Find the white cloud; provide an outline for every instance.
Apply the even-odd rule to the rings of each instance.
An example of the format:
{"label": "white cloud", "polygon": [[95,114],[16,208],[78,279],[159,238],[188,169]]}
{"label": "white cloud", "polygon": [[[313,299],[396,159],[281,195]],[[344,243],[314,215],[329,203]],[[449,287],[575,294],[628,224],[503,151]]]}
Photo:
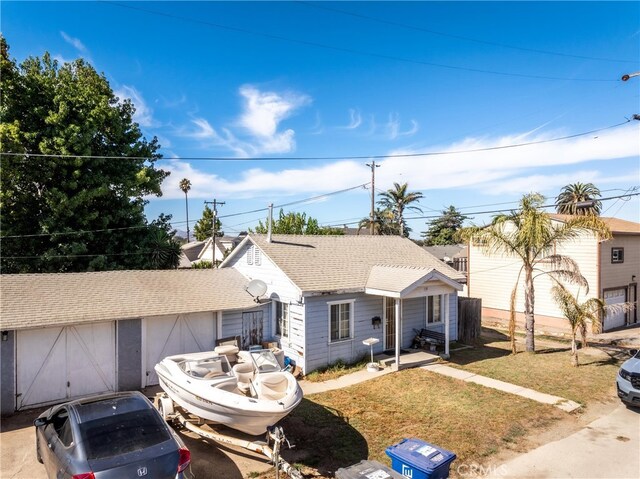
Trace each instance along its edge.
{"label": "white cloud", "polygon": [[[287,153],[295,150],[295,132],[292,128],[281,131],[277,130],[281,122],[292,115],[300,108],[310,103],[312,99],[307,95],[290,92],[283,93],[263,92],[250,85],[245,85],[240,88],[239,93],[244,98],[243,110],[236,122],[229,127],[222,127],[219,133],[205,118],[197,118],[192,121],[196,128],[178,130],[178,134],[200,140],[203,147],[217,146],[227,148],[240,157],[258,156],[265,153]],[[242,131],[238,132],[231,131],[233,126],[240,127]]]}
{"label": "white cloud", "polygon": [[[570,173],[553,171],[553,168],[593,161],[631,158],[639,156],[638,127],[628,126],[600,133],[597,139],[591,136],[516,148],[460,154],[453,151],[485,148],[514,144],[513,139],[522,136],[517,134],[499,138],[469,138],[455,144],[432,148],[431,151],[449,151],[446,155],[399,158],[389,158],[379,161],[382,167],[376,170],[376,185],[382,189],[390,187],[394,181],[409,181],[412,190],[422,191],[457,188],[476,189],[485,194],[507,195],[538,191],[552,195],[565,185],[576,181],[591,182],[601,185],[622,182],[637,184],[638,173],[637,168],[627,174],[616,170],[616,176],[605,174],[593,165]],[[183,161],[175,160],[166,168],[173,172],[163,185],[164,199],[184,198],[178,187],[179,180],[187,176],[192,182],[190,197],[208,198],[213,190],[222,197],[251,198],[281,195],[310,195],[343,189],[370,181],[370,170],[359,161],[344,160],[308,168],[288,168],[272,171],[261,168],[251,168],[244,171],[239,178],[231,179],[204,172]],[[199,129],[194,131],[194,135],[209,136],[211,142],[226,142],[227,147],[240,149],[246,146],[226,130],[221,137],[207,122],[203,120],[197,123]],[[405,150],[392,152],[397,154],[418,152]],[[528,141],[541,140],[550,136],[539,136]]]}
{"label": "white cloud", "polygon": [[[380,170],[380,178],[390,184],[400,173],[410,178],[414,189],[442,189],[456,187],[477,187],[486,192],[491,190],[484,187],[498,180],[509,181],[509,179],[535,168],[549,168],[600,160],[612,160],[640,156],[639,128],[633,124],[624,127],[598,133],[598,137],[588,136],[521,147],[489,150],[487,149],[522,143],[521,134],[510,135],[498,138],[468,138],[450,145],[435,146],[423,152],[433,151],[446,152],[442,155],[385,159]],[[561,131],[529,138],[527,142],[541,141],[564,135]],[[391,154],[411,154],[422,152],[415,150],[395,150]],[[465,153],[454,153],[454,151],[484,150]]]}
{"label": "white cloud", "polygon": [[79,52],[83,53],[87,53],[87,49],[83,43],[77,38],[72,37],[63,31],[59,31],[63,39],[68,43],[78,50]]}
{"label": "white cloud", "polygon": [[126,98],[130,98],[136,110],[133,116],[134,121],[138,123],[141,126],[146,127],[155,126],[156,123],[153,117],[153,110],[147,105],[140,92],[134,87],[124,85],[113,93],[120,98],[121,102]]}
{"label": "white cloud", "polygon": [[359,111],[355,109],[349,109],[350,121],[350,123],[346,126],[341,128],[352,130],[353,129],[357,129],[362,123],[362,117]]}
{"label": "white cloud", "polygon": [[289,92],[282,94],[274,92],[262,92],[253,86],[244,84],[239,91],[244,100],[244,110],[237,123],[246,130],[257,142],[256,148],[267,153],[290,152],[295,148],[294,132],[291,128],[278,133],[279,123],[289,117],[301,107],[310,103],[311,99],[306,95]]}

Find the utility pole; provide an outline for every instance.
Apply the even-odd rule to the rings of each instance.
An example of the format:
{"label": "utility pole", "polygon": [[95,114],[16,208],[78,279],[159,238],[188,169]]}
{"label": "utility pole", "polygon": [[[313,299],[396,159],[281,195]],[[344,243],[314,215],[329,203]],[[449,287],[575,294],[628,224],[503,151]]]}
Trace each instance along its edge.
{"label": "utility pole", "polygon": [[205,201],[204,204],[213,204],[212,231],[212,268],[216,268],[216,261],[215,257],[216,255],[215,251],[216,246],[215,241],[216,233],[217,205],[225,205],[225,202],[220,202],[215,199],[211,202]]}
{"label": "utility pole", "polygon": [[375,163],[375,161],[371,161],[373,163],[365,165],[371,168],[372,177],[371,182],[371,199],[370,222],[370,231],[371,235],[375,235],[375,221],[374,223],[375,217],[375,168],[380,167],[380,165]]}

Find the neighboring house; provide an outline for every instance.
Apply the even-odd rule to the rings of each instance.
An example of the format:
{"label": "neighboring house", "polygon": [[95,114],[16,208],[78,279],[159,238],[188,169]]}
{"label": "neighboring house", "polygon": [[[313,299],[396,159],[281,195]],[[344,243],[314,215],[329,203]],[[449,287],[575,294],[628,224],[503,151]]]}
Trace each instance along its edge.
{"label": "neighboring house", "polygon": [[[640,224],[614,218],[602,218],[614,234],[612,240],[600,241],[592,234],[583,234],[576,240],[555,245],[555,250],[549,254],[557,253],[569,256],[578,263],[582,275],[587,279],[589,286],[588,295],[584,289],[579,291],[581,302],[591,297],[602,298],[608,304],[629,302],[637,305],[633,311],[607,314],[603,321],[603,331],[638,323],[637,302],[637,281],[640,276]],[[468,279],[469,297],[482,298],[483,318],[508,319],[510,296],[522,263],[515,257],[488,256],[472,244],[469,248],[469,264]],[[535,318],[537,326],[549,326],[553,328],[568,328],[568,324],[552,299],[550,291],[553,284],[547,274],[535,279]],[[518,291],[516,311],[518,321],[523,321],[523,289],[521,276]],[[561,215],[551,215],[553,221],[561,223],[568,217]],[[574,292],[578,292],[577,288],[571,287]]]}
{"label": "neighboring house", "polygon": [[424,246],[425,250],[430,253],[456,270],[466,275],[467,269],[467,254],[468,256],[467,246],[463,244],[456,245],[444,245]]}
{"label": "neighboring house", "polygon": [[99,392],[135,389],[157,384],[154,365],[166,356],[186,352],[213,350],[216,339],[241,334],[244,326],[253,324],[256,318],[268,313],[268,307],[257,305],[245,290],[248,281],[236,269],[209,270],[122,271],[87,273],[0,275],[0,315],[1,413],[5,414],[24,408],[39,406]]}
{"label": "neighboring house", "polygon": [[267,284],[266,296],[272,300],[270,330],[282,349],[306,372],[331,364],[338,360],[349,362],[361,357],[369,351],[362,341],[372,337],[380,339],[375,351],[390,350],[396,352],[411,345],[417,329],[426,328],[433,329],[446,335],[445,353],[448,353],[448,341],[457,339],[457,294],[465,277],[409,240],[395,236],[331,236],[275,235],[270,240],[264,235],[249,235],[221,264],[222,269],[236,269],[249,279],[259,279]]}
{"label": "neighboring house", "polygon": [[[212,248],[212,240],[210,238],[205,241],[195,241],[182,245],[182,253],[179,268],[189,268],[194,264],[204,261],[213,262],[214,256],[214,248]],[[216,238],[215,245],[215,259],[219,264],[225,257],[246,235],[236,237],[226,236],[220,238]]]}
{"label": "neighboring house", "polygon": [[[0,275],[0,380],[0,405],[2,414],[101,392],[137,389],[157,384],[154,365],[167,355],[213,350],[217,339],[239,336],[243,348],[275,340],[292,360],[306,372],[339,360],[351,361],[366,355],[370,349],[361,342],[371,336],[380,339],[375,351],[390,350],[396,352],[411,346],[415,329],[428,328],[446,335],[445,353],[448,353],[448,341],[457,339],[457,294],[463,277],[409,240],[390,236],[274,236],[270,242],[266,236],[247,236],[222,264],[220,269]],[[267,290],[257,303],[247,290],[251,279],[264,280]]]}

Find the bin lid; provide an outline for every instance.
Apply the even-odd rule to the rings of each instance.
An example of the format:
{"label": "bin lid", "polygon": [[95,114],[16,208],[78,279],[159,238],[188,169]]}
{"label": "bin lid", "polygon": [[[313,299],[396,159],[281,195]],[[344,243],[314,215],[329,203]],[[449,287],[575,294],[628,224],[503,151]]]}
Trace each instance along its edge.
{"label": "bin lid", "polygon": [[387,455],[400,461],[415,469],[425,472],[431,472],[450,463],[456,458],[456,454],[436,446],[417,439],[405,439],[398,444],[388,447],[385,451]]}
{"label": "bin lid", "polygon": [[341,468],[336,471],[335,474],[336,479],[407,479],[397,472],[378,462],[370,460],[363,460],[361,462],[346,468]]}

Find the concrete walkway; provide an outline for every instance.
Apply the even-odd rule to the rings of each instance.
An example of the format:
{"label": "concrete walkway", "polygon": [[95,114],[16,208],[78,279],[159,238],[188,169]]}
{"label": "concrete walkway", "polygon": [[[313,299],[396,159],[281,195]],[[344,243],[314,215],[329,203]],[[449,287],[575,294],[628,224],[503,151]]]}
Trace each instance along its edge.
{"label": "concrete walkway", "polygon": [[558,478],[627,479],[640,478],[640,411],[627,408],[621,404],[610,413],[595,420],[579,431],[567,437],[544,445],[501,464],[493,464],[486,468],[483,477],[495,479],[554,479]]}
{"label": "concrete walkway", "polygon": [[472,382],[480,385],[523,397],[539,402],[552,405],[567,412],[571,412],[581,407],[579,403],[556,396],[550,395],[502,381],[483,376],[463,370],[451,367],[441,363],[422,366],[423,369],[467,382]]}
{"label": "concrete walkway", "polygon": [[[419,367],[426,370],[453,378],[468,382],[472,382],[480,385],[523,397],[539,402],[555,406],[566,412],[571,412],[581,407],[578,403],[560,397],[538,392],[534,390],[515,385],[451,367],[443,363],[433,363]],[[337,379],[322,382],[298,381],[305,395],[315,394],[347,387],[394,372],[390,366],[375,372],[370,372],[365,369],[341,377]]]}

